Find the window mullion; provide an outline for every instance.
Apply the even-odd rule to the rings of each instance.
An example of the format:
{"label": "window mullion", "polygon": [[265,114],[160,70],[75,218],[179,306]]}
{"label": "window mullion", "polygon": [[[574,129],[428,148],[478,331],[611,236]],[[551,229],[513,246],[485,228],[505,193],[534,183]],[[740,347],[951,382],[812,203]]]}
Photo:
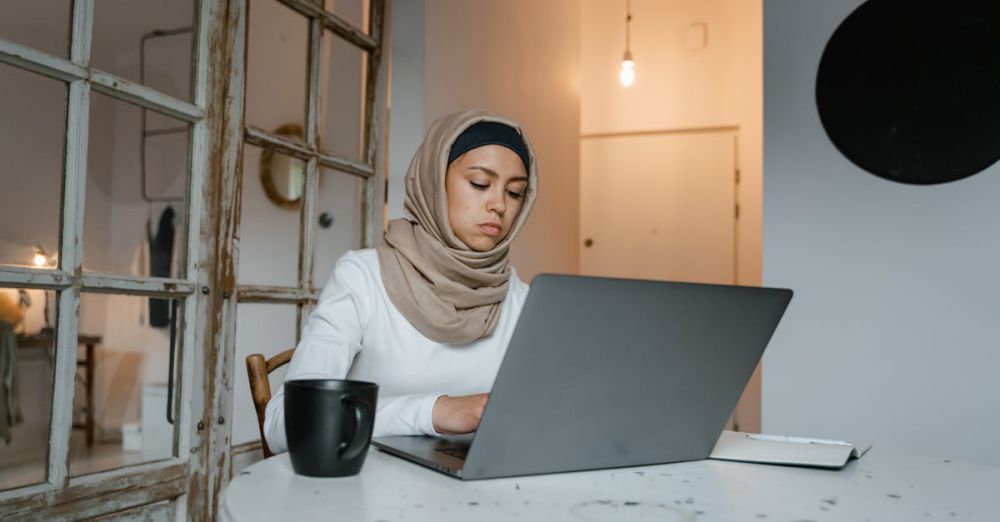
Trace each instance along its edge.
{"label": "window mullion", "polygon": [[152,278],[99,273],[86,273],[76,278],[80,282],[79,286],[85,291],[107,293],[122,293],[134,295],[152,296],[168,298],[182,298],[195,292],[195,284],[186,279],[160,278]]}
{"label": "window mullion", "polygon": [[327,11],[321,6],[322,2],[317,2],[313,0],[278,0],[283,4],[305,16],[318,18],[324,27],[350,43],[366,51],[371,52],[381,44],[376,36],[369,36],[337,15]]}
{"label": "window mullion", "polygon": [[270,303],[274,304],[283,303],[302,304],[306,305],[317,301],[320,292],[316,290],[306,290],[295,288],[272,286],[248,285],[238,285],[237,298],[239,303]]}
{"label": "window mullion", "polygon": [[91,70],[90,75],[94,90],[129,103],[190,123],[200,121],[204,116],[204,110],[187,102],[159,92],[154,89],[129,81],[101,71]]}
{"label": "window mullion", "polygon": [[[313,286],[313,271],[316,230],[315,226],[319,181],[319,164],[317,156],[312,156],[306,163],[306,172],[300,218],[299,279],[299,289],[309,292]],[[321,21],[317,18],[310,18],[307,81],[306,119],[305,138],[310,149],[318,150],[320,99],[320,69],[323,28]],[[296,340],[298,340],[308,316],[308,310],[301,306],[297,306]]]}
{"label": "window mullion", "polygon": [[[87,152],[89,136],[90,87],[87,80],[80,79],[69,83],[68,109],[65,147],[59,266],[75,280],[82,272]],[[49,439],[48,482],[61,487],[68,485],[68,462],[75,377],[77,365],[77,339],[80,292],[78,285],[59,292],[56,319],[56,351]],[[76,0],[74,4],[70,55],[73,62],[84,67],[89,63],[93,7],[92,0]]]}
{"label": "window mullion", "polygon": [[374,171],[370,165],[349,160],[321,153],[318,156],[320,164],[321,165],[340,172],[362,178],[370,178],[374,176]]}
{"label": "window mullion", "polygon": [[246,126],[245,133],[245,139],[247,143],[305,161],[309,160],[314,155],[318,157],[320,165],[348,174],[364,178],[372,177],[374,173],[371,165],[324,153],[311,150],[308,146],[296,142],[253,126]]}
{"label": "window mullion", "polygon": [[71,286],[71,276],[59,270],[31,268],[32,267],[5,266],[0,273],[0,287],[14,287],[26,289],[32,288],[60,290]]}
{"label": "window mullion", "polygon": [[91,58],[91,49],[93,22],[93,0],[74,0],[73,5],[70,51],[70,60],[74,63],[83,67],[89,67]]}
{"label": "window mullion", "polygon": [[383,52],[389,44],[389,39],[384,30],[389,3],[385,0],[370,0],[370,35],[378,45],[369,56],[367,65],[364,144],[365,148],[364,161],[373,168],[374,175],[364,181],[361,232],[366,249],[374,246],[383,239],[385,216],[385,196],[386,162],[384,146],[386,139],[388,122],[387,117],[388,60],[384,59]]}
{"label": "window mullion", "polygon": [[38,73],[47,77],[53,78],[68,82],[88,76],[87,70],[64,59],[47,54],[23,45],[0,38],[0,63],[6,63],[24,69]]}
{"label": "window mullion", "polygon": [[209,293],[197,292],[199,313],[195,315],[199,341],[189,352],[192,358],[191,389],[192,425],[197,418],[206,424],[191,435],[192,439],[187,514],[190,519],[214,519],[222,488],[230,479],[231,467],[232,403],[234,356],[235,352],[236,270],[239,265],[239,251],[237,242],[241,188],[240,171],[243,149],[247,27],[247,1],[203,0],[202,23],[211,25],[206,33],[210,41],[208,59],[212,65],[204,71],[206,86],[205,106],[213,105],[214,110],[207,112],[206,153],[213,160],[206,163],[201,197],[207,215],[199,232],[202,243],[198,263],[198,286]]}
{"label": "window mullion", "polygon": [[[192,430],[196,413],[203,410],[204,398],[203,391],[194,387],[194,372],[196,356],[205,336],[204,306],[208,298],[197,291],[185,300],[182,319],[182,329],[183,335],[178,353],[177,367],[179,371],[177,381],[179,412],[175,428],[178,456],[187,457],[192,446]],[[205,201],[205,195],[211,193],[204,185],[208,168],[209,146],[209,121],[202,119],[192,126],[189,145],[189,177],[186,196],[187,208],[187,244],[184,259],[184,278],[200,287],[207,288],[208,276],[205,268],[199,268],[200,253],[210,250],[213,245],[212,237],[201,234],[202,214],[212,203]],[[209,41],[213,18],[222,7],[219,2],[212,0],[202,0],[197,3],[198,11],[195,23],[195,44],[192,50],[193,76],[191,80],[192,101],[205,115],[209,94],[208,88],[210,59]]]}
{"label": "window mullion", "polygon": [[316,154],[316,152],[301,144],[286,137],[280,136],[263,130],[259,128],[247,125],[245,131],[245,139],[247,143],[278,152],[282,154],[306,161],[312,156]]}

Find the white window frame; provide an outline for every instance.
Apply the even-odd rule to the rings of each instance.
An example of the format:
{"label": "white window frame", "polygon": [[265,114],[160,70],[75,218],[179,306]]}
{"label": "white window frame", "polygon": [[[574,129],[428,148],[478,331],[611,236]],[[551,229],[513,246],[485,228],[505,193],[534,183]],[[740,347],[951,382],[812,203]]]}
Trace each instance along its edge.
{"label": "white window frame", "polygon": [[[350,175],[364,180],[361,202],[361,247],[372,247],[382,239],[385,229],[385,192],[388,127],[388,82],[389,60],[383,51],[389,49],[386,27],[391,0],[369,0],[368,34],[331,12],[309,0],[276,0],[308,19],[309,29],[308,44],[305,143],[300,143],[247,124],[244,129],[244,143],[305,161],[306,173],[300,215],[298,277],[296,286],[237,285],[237,303],[294,304],[297,310],[295,339],[299,339],[309,313],[318,299],[319,291],[315,286],[314,262],[316,243],[317,202],[319,191],[320,166],[331,169],[333,175]],[[321,52],[324,30],[367,53],[364,101],[363,157],[360,161],[323,153],[319,148]],[[240,468],[262,457],[259,440],[231,447],[230,460],[237,459],[235,467]],[[224,343],[228,355],[235,354],[236,309],[229,314],[231,321]],[[239,365],[234,372],[242,375],[242,361],[233,361]],[[239,263],[237,249],[234,253],[234,265]],[[278,352],[293,347],[274,347]],[[248,34],[245,46],[249,47],[249,39],[254,36]]]}
{"label": "white window frame", "polygon": [[[210,119],[206,109],[211,90],[208,75],[210,27],[218,25],[223,0],[195,1],[192,92],[194,101],[181,100],[90,66],[94,4],[93,0],[74,0],[72,6],[69,60],[0,38],[0,62],[68,83],[58,265],[54,270],[0,266],[0,286],[57,291],[55,355],[52,405],[45,481],[0,492],[0,518],[84,518],[129,510],[129,515],[173,513],[182,518],[184,510],[171,505],[165,510],[163,503],[189,493],[187,480],[192,452],[191,422],[193,409],[204,399],[198,388],[193,387],[193,362],[203,341],[203,330],[195,328],[202,305],[198,294],[199,260],[205,248],[207,235],[202,233],[203,197],[208,161]],[[175,409],[175,457],[71,478],[68,465],[77,351],[78,318],[81,292],[115,293],[176,299],[184,304],[180,323],[178,379],[176,392],[181,398]],[[91,95],[93,91],[190,123],[186,201],[186,243],[180,252],[183,278],[146,278],[83,271],[82,263]]]}
{"label": "white window frame", "polygon": [[[0,492],[0,518],[87,518],[114,513],[124,516],[187,519],[211,519],[216,517],[221,490],[231,477],[233,448],[231,442],[233,379],[246,377],[234,367],[236,306],[238,302],[296,303],[299,308],[299,329],[316,297],[312,274],[319,165],[364,179],[362,221],[364,246],[374,246],[384,235],[386,160],[388,132],[388,16],[391,0],[370,0],[368,35],[309,0],[279,0],[310,19],[306,146],[299,145],[258,129],[244,128],[245,65],[247,0],[198,0],[195,4],[192,101],[179,100],[90,66],[94,0],[73,0],[69,60],[0,38],[0,62],[68,83],[68,95],[62,209],[58,267],[54,270],[0,266],[0,286],[58,291],[54,383],[46,479],[40,483]],[[176,457],[82,476],[70,477],[68,467],[80,296],[85,291],[182,299],[177,387]],[[186,204],[187,243],[181,254],[184,272],[180,278],[144,278],[82,271],[84,213],[91,95],[92,91],[191,123]],[[243,142],[305,159],[307,165],[305,197],[302,205],[298,286],[293,288],[237,286],[238,251],[235,240],[238,227]],[[320,38],[324,29],[369,52],[363,162],[322,154],[317,147]]]}

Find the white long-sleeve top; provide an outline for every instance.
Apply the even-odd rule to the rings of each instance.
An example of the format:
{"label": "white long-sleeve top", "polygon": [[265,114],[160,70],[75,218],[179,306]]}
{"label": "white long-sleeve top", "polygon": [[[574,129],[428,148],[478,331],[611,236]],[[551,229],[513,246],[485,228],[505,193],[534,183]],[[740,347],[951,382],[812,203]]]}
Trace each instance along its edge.
{"label": "white long-sleeve top", "polygon": [[[377,255],[374,249],[347,252],[338,261],[308,321],[285,376],[285,380],[324,378],[351,379],[377,383],[379,387],[373,436],[438,434],[432,424],[432,410],[437,398],[443,395],[457,396],[488,392],[493,383],[528,292],[528,287],[512,269],[508,292],[503,302],[499,321],[492,335],[468,344],[452,345],[435,342],[417,331],[392,303],[382,283]],[[272,451],[276,453],[288,450],[284,422],[284,387],[282,383],[267,405],[265,416],[265,436]]]}

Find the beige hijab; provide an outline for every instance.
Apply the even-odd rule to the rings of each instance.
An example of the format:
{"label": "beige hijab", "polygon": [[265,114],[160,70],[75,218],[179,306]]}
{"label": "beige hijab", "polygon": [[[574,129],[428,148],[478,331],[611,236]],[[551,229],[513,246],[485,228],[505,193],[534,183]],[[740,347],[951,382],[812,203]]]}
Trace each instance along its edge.
{"label": "beige hijab", "polygon": [[[404,207],[409,219],[390,220],[384,241],[376,246],[383,283],[392,302],[404,317],[421,333],[434,341],[451,344],[464,344],[491,335],[499,319],[502,301],[507,293],[510,270],[507,259],[509,246],[526,222],[536,198],[538,178],[533,150],[527,136],[515,121],[478,111],[466,111],[441,117],[432,124],[410,164],[404,181],[406,193]],[[529,151],[528,186],[520,211],[507,236],[490,251],[478,252],[465,245],[455,234],[450,226],[445,180],[447,161],[452,144],[465,129],[480,121],[495,121],[518,129]]]}

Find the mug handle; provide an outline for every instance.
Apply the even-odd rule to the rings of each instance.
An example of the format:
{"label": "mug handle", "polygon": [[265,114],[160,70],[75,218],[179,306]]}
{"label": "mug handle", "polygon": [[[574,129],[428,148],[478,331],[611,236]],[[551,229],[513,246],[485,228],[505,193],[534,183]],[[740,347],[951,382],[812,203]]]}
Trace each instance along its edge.
{"label": "mug handle", "polygon": [[369,402],[360,397],[353,395],[348,395],[341,400],[342,404],[347,403],[354,413],[356,421],[356,428],[350,442],[341,442],[339,446],[338,457],[342,459],[353,459],[367,446],[368,440],[367,434],[370,433],[373,421],[371,407]]}

